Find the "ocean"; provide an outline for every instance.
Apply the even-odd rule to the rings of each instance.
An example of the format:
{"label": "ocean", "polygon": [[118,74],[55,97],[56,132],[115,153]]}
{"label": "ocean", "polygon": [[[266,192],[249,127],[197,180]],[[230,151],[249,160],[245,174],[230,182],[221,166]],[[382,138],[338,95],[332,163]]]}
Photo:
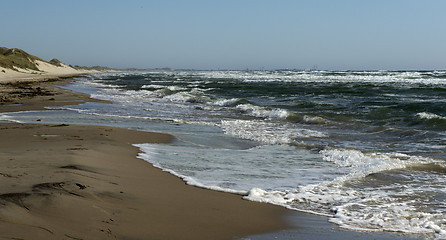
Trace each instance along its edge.
{"label": "ocean", "polygon": [[137,144],[142,151],[138,157],[181,178],[188,184],[210,189],[241,194],[247,200],[265,202],[328,217],[329,221],[347,229],[366,231],[384,231],[425,234],[433,238],[446,238],[446,71],[283,71],[187,71],[103,73],[86,76],[66,88],[90,94],[94,98],[111,101],[113,104],[93,103],[53,108],[48,111],[10,113],[0,114],[0,120],[34,122],[37,117],[45,123],[96,124],[122,127],[144,131],[168,132],[176,137],[172,144]]}

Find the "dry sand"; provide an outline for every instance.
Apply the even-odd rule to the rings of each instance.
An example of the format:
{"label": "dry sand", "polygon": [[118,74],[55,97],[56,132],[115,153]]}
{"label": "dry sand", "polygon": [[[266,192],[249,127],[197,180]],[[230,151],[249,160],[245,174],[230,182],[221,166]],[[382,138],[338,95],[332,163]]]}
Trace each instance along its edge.
{"label": "dry sand", "polygon": [[[0,239],[228,239],[283,229],[289,227],[284,217],[288,211],[279,207],[242,200],[241,196],[201,189],[186,185],[180,179],[153,167],[145,161],[136,158],[138,149],[130,145],[136,143],[160,143],[172,141],[172,136],[165,134],[141,132],[108,127],[89,126],[0,123],[0,210]],[[0,84],[0,93],[4,100],[0,108],[0,112],[36,110],[48,105],[76,103],[80,100],[91,101],[88,96],[60,89],[53,86],[54,82],[30,83]],[[56,83],[62,85],[67,80]]]}

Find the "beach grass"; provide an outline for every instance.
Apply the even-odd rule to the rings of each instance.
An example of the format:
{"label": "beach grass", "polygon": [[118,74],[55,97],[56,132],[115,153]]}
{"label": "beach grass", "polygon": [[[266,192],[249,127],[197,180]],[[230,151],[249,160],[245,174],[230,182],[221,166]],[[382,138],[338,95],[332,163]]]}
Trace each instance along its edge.
{"label": "beach grass", "polygon": [[51,60],[50,59],[49,63],[56,66],[62,67],[63,65],[62,66],[63,63],[59,60],[55,58]]}
{"label": "beach grass", "polygon": [[9,49],[4,47],[0,47],[0,66],[6,68],[16,70],[16,68],[27,69],[39,71],[39,70],[35,61],[41,61],[46,62],[46,61],[40,58],[30,54],[22,50],[17,48],[13,48]]}

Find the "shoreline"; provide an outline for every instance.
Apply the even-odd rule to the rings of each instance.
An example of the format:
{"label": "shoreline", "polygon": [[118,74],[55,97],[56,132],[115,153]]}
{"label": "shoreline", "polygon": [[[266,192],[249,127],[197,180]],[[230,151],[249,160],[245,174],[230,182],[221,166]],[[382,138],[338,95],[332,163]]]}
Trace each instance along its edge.
{"label": "shoreline", "polygon": [[[307,214],[264,203],[260,203],[243,200],[242,196],[199,188],[187,185],[180,179],[155,167],[136,157],[139,150],[130,144],[157,142],[168,142],[170,135],[135,131],[109,127],[91,126],[0,123],[0,145],[8,146],[8,153],[0,154],[4,167],[13,162],[15,169],[27,169],[26,173],[17,173],[7,167],[0,172],[4,178],[16,181],[35,170],[29,180],[20,180],[16,186],[4,186],[0,191],[0,203],[4,203],[6,207],[0,207],[0,233],[10,233],[9,237],[40,236],[46,238],[53,236],[75,239],[127,239],[236,239],[294,239],[298,238],[313,239],[406,239],[410,236],[396,233],[376,232],[359,232],[344,230],[333,224],[329,223],[326,217]],[[11,84],[9,90],[0,87],[0,93],[13,93],[7,102],[1,102],[0,112],[10,112],[34,110],[44,110],[44,106],[60,106],[94,101],[105,102],[91,98],[87,95],[60,88],[54,85],[68,85],[74,78],[61,79],[28,83],[23,86],[21,81]],[[40,165],[30,165],[25,163],[36,156],[47,156],[39,161]],[[89,216],[90,222],[78,221],[85,218],[77,211],[83,212]],[[69,204],[78,206],[78,211],[67,208]],[[9,156],[21,158],[21,162],[17,163],[17,159],[11,161]],[[54,159],[65,159],[63,163]],[[55,176],[48,178],[48,172]],[[18,185],[22,191],[15,191]],[[141,189],[151,189],[142,193]],[[25,225],[28,233],[23,233]],[[7,236],[0,234],[0,239]],[[35,223],[46,223],[41,225]]]}
{"label": "shoreline", "polygon": [[32,81],[25,79],[10,81],[0,81],[0,112],[12,112],[38,110],[45,110],[45,107],[59,106],[81,104],[87,102],[106,102],[90,98],[88,95],[61,88],[57,86],[64,86],[76,80],[73,78],[83,76],[78,74],[79,75],[73,75],[58,77],[43,78],[41,79]]}
{"label": "shoreline", "polygon": [[[0,153],[2,167],[0,174],[4,181],[0,189],[0,238],[46,239],[51,238],[92,239],[232,239],[249,235],[276,231],[290,227],[284,217],[288,211],[284,208],[263,203],[257,203],[244,200],[238,195],[213,191],[186,185],[182,180],[151,165],[137,157],[139,149],[130,145],[140,143],[166,143],[172,140],[172,136],[167,134],[142,132],[111,127],[66,125],[8,123],[0,123],[0,144],[5,150]],[[4,98],[0,107],[0,112],[11,112],[35,110],[43,110],[47,106],[58,106],[81,103],[95,100],[86,95],[59,88],[55,85],[67,84],[74,79],[67,79],[28,83],[21,81],[0,85],[0,90]]]}

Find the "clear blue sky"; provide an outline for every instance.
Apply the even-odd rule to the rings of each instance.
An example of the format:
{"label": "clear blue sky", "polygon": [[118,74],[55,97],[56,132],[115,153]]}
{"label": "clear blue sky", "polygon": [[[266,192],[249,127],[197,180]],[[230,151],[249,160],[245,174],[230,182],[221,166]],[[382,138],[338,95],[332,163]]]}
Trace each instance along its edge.
{"label": "clear blue sky", "polygon": [[207,69],[237,69],[312,68],[340,70],[371,69],[393,70],[400,69],[446,69],[446,0],[309,0],[305,1],[291,0],[164,0],[154,1],[132,0],[87,0],[66,1],[54,0],[1,0],[0,29],[0,46],[21,48],[47,60],[55,57],[68,64],[77,65],[101,65],[113,67],[135,67],[142,68],[161,67]]}

